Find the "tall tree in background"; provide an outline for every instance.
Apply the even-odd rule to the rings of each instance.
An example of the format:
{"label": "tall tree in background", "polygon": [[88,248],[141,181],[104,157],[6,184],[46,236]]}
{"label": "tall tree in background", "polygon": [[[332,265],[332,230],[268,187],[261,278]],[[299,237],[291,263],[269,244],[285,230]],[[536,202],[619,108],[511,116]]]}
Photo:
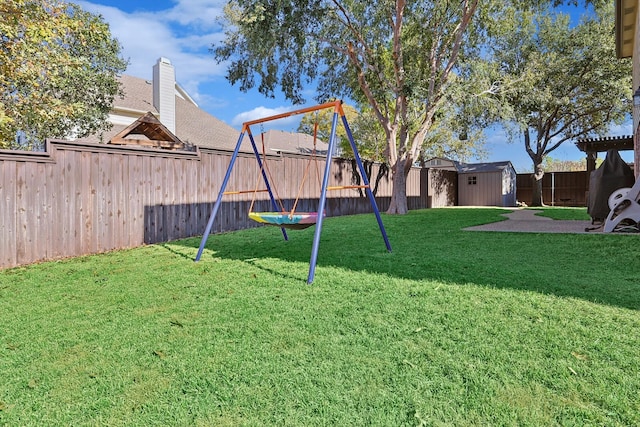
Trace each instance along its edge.
{"label": "tall tree in background", "polygon": [[[2,42],[0,48],[0,148],[39,149],[46,138],[80,137],[108,128],[108,113],[119,88],[116,75],[126,69],[126,63],[120,56],[120,44],[112,38],[107,24],[99,17],[82,10],[79,6],[56,0],[0,0],[0,35]],[[17,133],[23,135],[24,141],[19,144],[15,141]]]}
{"label": "tall tree in background", "polygon": [[[551,156],[546,156],[543,162],[543,167],[546,172],[556,172],[579,171],[586,171],[586,159],[578,160],[564,160],[552,158]],[[602,162],[602,159],[599,160]]]}
{"label": "tall tree in background", "polygon": [[494,81],[494,91],[502,107],[503,118],[515,127],[516,134],[521,135],[525,149],[532,161],[534,185],[532,206],[543,206],[542,191],[545,158],[565,142],[574,141],[582,137],[603,136],[613,123],[621,123],[626,119],[631,109],[631,61],[616,59],[613,11],[613,1],[598,5],[597,14],[583,17],[579,24],[572,26],[568,16],[550,10],[532,20],[521,14],[518,19],[521,23],[513,37],[495,45],[494,58],[500,77]]}

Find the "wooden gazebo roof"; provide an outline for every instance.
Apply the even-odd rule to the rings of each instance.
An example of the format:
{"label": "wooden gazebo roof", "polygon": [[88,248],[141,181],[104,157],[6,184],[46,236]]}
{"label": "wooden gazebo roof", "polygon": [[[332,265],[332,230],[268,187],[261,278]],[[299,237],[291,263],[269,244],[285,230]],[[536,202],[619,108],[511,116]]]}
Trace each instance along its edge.
{"label": "wooden gazebo roof", "polygon": [[605,152],[611,149],[620,150],[634,150],[633,136],[629,135],[630,136],[619,136],[596,138],[590,138],[578,140],[576,143],[578,149],[586,153]]}
{"label": "wooden gazebo roof", "polygon": [[151,112],[147,112],[146,114],[135,121],[130,125],[111,138],[110,143],[121,145],[138,145],[175,150],[184,149],[185,145],[181,140],[164,126]]}

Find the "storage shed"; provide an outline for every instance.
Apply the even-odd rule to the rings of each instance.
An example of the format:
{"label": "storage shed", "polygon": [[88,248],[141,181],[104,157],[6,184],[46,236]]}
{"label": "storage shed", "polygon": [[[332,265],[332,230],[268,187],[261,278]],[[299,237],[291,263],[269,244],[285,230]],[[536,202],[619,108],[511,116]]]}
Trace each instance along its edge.
{"label": "storage shed", "polygon": [[510,161],[499,162],[466,164],[462,163],[458,164],[458,206],[490,206],[511,207],[516,206],[516,171]]}

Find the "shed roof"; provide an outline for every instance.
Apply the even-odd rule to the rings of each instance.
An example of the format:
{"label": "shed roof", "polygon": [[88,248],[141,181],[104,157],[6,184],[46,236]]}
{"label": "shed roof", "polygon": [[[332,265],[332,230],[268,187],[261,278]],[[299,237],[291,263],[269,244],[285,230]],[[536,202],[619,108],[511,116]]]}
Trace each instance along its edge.
{"label": "shed roof", "polygon": [[470,163],[465,163],[442,157],[434,157],[429,159],[425,162],[427,168],[442,169],[454,168],[459,173],[473,173],[496,172],[501,171],[507,168],[515,170],[511,162],[510,161],[492,162]]}
{"label": "shed roof", "polygon": [[496,172],[500,172],[506,169],[514,169],[512,163],[509,161],[503,161],[499,162],[475,163],[462,163],[458,164],[458,173],[477,173]]}

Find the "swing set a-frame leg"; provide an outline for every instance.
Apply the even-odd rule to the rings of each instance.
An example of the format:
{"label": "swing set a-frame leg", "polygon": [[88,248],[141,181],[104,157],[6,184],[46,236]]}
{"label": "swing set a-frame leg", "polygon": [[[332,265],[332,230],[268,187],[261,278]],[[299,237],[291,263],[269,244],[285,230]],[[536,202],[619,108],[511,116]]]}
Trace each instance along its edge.
{"label": "swing set a-frame leg", "polygon": [[342,118],[343,124],[345,129],[358,167],[364,184],[366,193],[369,199],[375,215],[380,230],[388,252],[391,252],[392,250],[377,204],[376,200],[370,187],[370,182],[367,176],[351,131],[345,116],[343,114]]}
{"label": "swing set a-frame leg", "polygon": [[[311,284],[314,279],[318,253],[326,200],[326,196],[330,174],[332,161],[332,157],[336,144],[336,133],[337,121],[339,113],[337,107],[334,113],[323,179],[321,194],[318,210],[318,217],[315,230],[309,269],[307,284]],[[385,229],[381,217],[376,201],[370,188],[370,184],[366,174],[349,126],[344,113],[340,114],[357,164],[369,199],[377,220],[382,235],[387,249],[390,253],[392,249]]]}

